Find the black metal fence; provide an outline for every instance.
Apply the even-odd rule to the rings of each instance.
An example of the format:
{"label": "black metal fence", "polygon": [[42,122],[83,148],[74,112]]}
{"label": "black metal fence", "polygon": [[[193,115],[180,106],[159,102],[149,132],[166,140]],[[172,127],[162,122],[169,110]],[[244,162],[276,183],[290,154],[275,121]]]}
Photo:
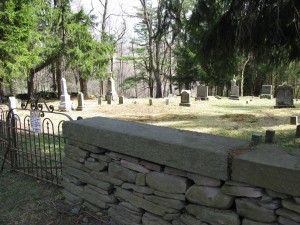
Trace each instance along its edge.
{"label": "black metal fence", "polygon": [[[26,109],[28,104],[22,106],[22,109],[16,113],[15,110],[7,110],[0,109],[0,158],[2,162],[1,169],[2,171],[5,163],[9,164],[12,170],[18,171],[28,175],[54,184],[59,185],[62,178],[62,159],[64,155],[64,145],[65,141],[62,135],[62,125],[65,120],[73,120],[66,114],[53,111],[53,107],[48,107],[43,100],[41,105],[38,100],[30,104],[31,109]],[[43,111],[43,103],[46,107],[46,111]]]}

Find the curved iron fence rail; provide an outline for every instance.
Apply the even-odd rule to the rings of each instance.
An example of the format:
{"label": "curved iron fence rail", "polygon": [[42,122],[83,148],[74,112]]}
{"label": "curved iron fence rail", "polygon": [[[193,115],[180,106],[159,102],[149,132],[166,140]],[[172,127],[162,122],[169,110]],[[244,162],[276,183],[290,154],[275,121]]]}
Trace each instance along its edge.
{"label": "curved iron fence rail", "polygon": [[[64,148],[65,140],[62,134],[62,125],[64,121],[73,119],[68,115],[60,112],[55,112],[52,110],[43,102],[47,107],[47,111],[42,111],[43,107],[39,106],[37,101],[32,105],[30,110],[25,107],[19,111],[20,115],[16,114],[13,110],[5,111],[0,108],[0,157],[3,163],[0,170],[3,170],[4,163],[9,164],[12,169],[30,176],[58,185],[60,185],[62,178],[62,159],[64,155]],[[39,110],[40,120],[40,133],[35,133],[32,127],[30,113],[31,110]]]}

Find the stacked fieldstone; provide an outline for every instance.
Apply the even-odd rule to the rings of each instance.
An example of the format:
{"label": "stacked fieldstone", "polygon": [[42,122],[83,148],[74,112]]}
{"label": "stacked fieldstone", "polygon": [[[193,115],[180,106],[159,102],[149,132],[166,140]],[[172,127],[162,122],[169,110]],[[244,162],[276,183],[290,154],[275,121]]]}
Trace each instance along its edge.
{"label": "stacked fieldstone", "polygon": [[[85,126],[85,120],[71,123],[69,132],[65,132],[67,139],[65,150],[63,177],[62,184],[64,188],[63,192],[67,202],[74,204],[82,204],[94,211],[106,210],[116,225],[300,225],[300,156],[298,151],[287,153],[271,145],[258,147],[245,153],[246,148],[237,148],[233,145],[229,148],[243,153],[234,157],[227,167],[227,152],[221,147],[231,144],[223,139],[195,135],[182,132],[175,132],[176,136],[169,133],[170,137],[177,137],[177,143],[171,146],[167,144],[171,141],[163,136],[169,130],[163,130],[164,132],[149,141],[147,136],[138,136],[145,131],[143,125],[137,125],[135,134],[128,125],[121,133],[119,124],[112,124],[105,126],[105,120],[101,120],[98,131],[92,120]],[[149,130],[149,134],[153,135],[160,131],[155,128]],[[193,150],[192,141],[197,141],[199,147]],[[153,157],[159,147],[160,157]],[[184,146],[180,140],[189,144]],[[199,138],[203,145],[199,145]],[[218,164],[221,168],[215,168]]]}
{"label": "stacked fieldstone", "polygon": [[108,210],[109,215],[117,224],[132,225],[142,224],[147,225],[203,225],[207,224],[216,225],[226,224],[235,225],[251,225],[300,224],[300,198],[290,196],[261,188],[251,186],[245,183],[230,181],[225,182],[215,179],[142,160],[137,158],[113,152],[69,139],[66,145],[66,156],[64,160],[64,178],[62,184],[64,188],[63,192],[67,201],[73,204],[82,204],[95,211],[102,209]]}

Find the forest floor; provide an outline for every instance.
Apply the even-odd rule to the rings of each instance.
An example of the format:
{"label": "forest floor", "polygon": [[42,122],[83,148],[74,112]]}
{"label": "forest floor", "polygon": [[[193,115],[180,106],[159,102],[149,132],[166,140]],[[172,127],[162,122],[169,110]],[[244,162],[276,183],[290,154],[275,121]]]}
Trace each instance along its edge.
{"label": "forest floor", "polygon": [[84,208],[80,208],[79,206],[71,206],[65,203],[59,187],[43,182],[16,172],[12,172],[6,169],[0,175],[0,224],[3,225],[78,225],[76,224],[85,225],[110,225],[109,217],[104,212],[102,213],[95,214]]}

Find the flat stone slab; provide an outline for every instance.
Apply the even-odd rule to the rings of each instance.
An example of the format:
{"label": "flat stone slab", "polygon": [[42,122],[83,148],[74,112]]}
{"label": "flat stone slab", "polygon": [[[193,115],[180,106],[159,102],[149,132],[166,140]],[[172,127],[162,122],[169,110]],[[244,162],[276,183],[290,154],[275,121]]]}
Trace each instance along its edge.
{"label": "flat stone slab", "polygon": [[296,196],[300,196],[300,157],[290,154],[282,149],[282,148],[271,145],[262,144],[255,147],[253,151],[242,154],[233,159],[232,174],[232,180],[243,182],[256,186],[263,187],[278,192]]}
{"label": "flat stone slab", "polygon": [[138,123],[117,120],[107,118],[98,117],[74,121],[70,121],[63,123],[64,138],[75,140],[79,140],[85,143],[91,143],[95,146],[142,159],[145,160],[202,175],[222,180],[228,180],[227,160],[229,151],[249,146],[248,142],[219,136],[179,130],[171,128],[161,127]]}

